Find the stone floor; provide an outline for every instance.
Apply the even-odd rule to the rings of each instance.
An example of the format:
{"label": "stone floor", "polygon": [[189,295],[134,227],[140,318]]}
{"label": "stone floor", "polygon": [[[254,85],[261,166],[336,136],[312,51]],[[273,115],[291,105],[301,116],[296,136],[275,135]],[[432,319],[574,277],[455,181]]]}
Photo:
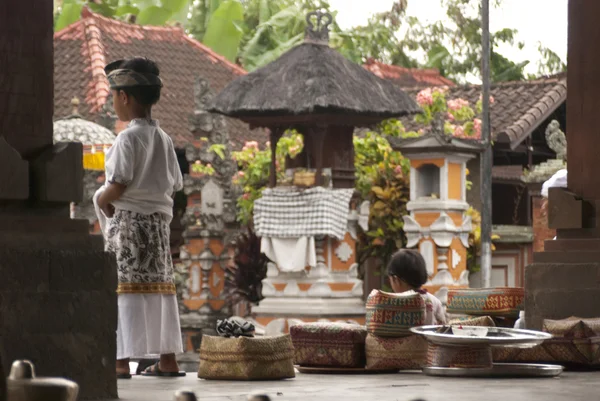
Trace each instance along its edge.
{"label": "stone floor", "polygon": [[567,372],[557,378],[533,379],[463,379],[428,377],[418,372],[380,375],[310,375],[298,373],[295,379],[271,382],[235,382],[207,381],[198,379],[194,373],[189,373],[186,378],[167,379],[136,377],[130,380],[119,380],[119,397],[125,401],[171,401],[175,391],[180,389],[193,390],[200,401],[243,401],[249,393],[260,391],[268,394],[273,401],[315,400],[368,401],[409,401],[419,399],[430,401],[484,401],[579,400],[598,400],[600,391],[600,372]]}

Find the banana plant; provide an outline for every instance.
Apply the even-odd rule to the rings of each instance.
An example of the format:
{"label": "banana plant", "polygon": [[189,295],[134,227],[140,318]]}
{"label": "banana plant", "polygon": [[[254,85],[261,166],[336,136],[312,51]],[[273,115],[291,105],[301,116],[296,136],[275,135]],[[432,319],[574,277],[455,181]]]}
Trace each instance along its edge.
{"label": "banana plant", "polygon": [[176,22],[186,23],[191,4],[191,0],[55,0],[55,31],[58,31],[74,23],[80,19],[81,13],[84,6],[88,6],[92,11],[110,18],[125,19],[132,15],[136,17],[136,23],[143,25],[153,25],[158,26]]}

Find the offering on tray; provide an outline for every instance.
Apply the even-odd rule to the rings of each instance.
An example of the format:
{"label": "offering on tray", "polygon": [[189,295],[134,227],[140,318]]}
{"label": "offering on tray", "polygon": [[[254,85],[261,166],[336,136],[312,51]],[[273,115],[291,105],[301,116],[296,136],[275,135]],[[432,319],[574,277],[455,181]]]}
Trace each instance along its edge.
{"label": "offering on tray", "polygon": [[456,335],[465,336],[482,337],[486,337],[488,333],[488,328],[484,327],[466,326],[459,325],[457,326],[452,326],[452,334]]}

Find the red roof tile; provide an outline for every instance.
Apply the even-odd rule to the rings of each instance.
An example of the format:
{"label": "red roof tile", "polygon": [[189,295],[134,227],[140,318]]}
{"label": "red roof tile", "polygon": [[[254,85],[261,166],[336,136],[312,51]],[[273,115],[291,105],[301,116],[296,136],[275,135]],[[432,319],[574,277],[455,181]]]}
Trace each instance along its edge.
{"label": "red roof tile", "polygon": [[382,63],[370,58],[364,66],[367,70],[380,77],[394,82],[402,88],[421,88],[435,86],[455,86],[454,82],[440,75],[438,69],[426,69],[406,68]]}
{"label": "red roof tile", "polygon": [[[193,91],[195,79],[200,76],[209,82],[213,91],[217,93],[237,77],[246,73],[242,68],[230,62],[202,44],[188,37],[182,29],[177,27],[156,27],[135,25],[103,17],[85,9],[81,20],[54,34],[55,70],[55,118],[65,117],[71,112],[71,99],[76,96],[84,100],[80,107],[80,113],[89,120],[96,120],[109,93],[109,88],[103,69],[107,62],[123,58],[142,55],[158,62],[164,84],[161,100],[153,110],[153,115],[160,120],[161,126],[173,139],[177,147],[182,147],[194,139],[189,126],[189,118],[194,112],[195,104]],[[239,148],[247,140],[256,140],[263,143],[269,140],[263,131],[250,131],[247,125],[238,120],[228,119],[229,133],[234,146]]]}

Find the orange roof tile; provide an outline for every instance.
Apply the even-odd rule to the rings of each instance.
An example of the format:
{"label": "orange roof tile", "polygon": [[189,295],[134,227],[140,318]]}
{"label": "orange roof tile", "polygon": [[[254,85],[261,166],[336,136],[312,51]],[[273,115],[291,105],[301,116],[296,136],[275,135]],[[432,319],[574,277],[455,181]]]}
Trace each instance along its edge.
{"label": "orange roof tile", "polygon": [[[159,102],[152,112],[160,122],[163,129],[171,136],[178,147],[183,147],[194,139],[190,129],[189,119],[195,110],[194,85],[197,77],[202,77],[209,82],[213,91],[217,93],[237,77],[246,73],[242,68],[230,62],[207,47],[191,38],[180,27],[158,27],[134,25],[100,16],[84,8],[81,20],[54,34],[55,68],[55,118],[62,118],[71,112],[71,99],[76,96],[83,100],[79,111],[85,118],[94,121],[99,117],[110,91],[103,69],[108,62],[132,56],[145,56],[157,62],[165,85]],[[268,141],[263,131],[250,131],[247,125],[237,120],[227,120],[232,144],[237,148],[248,140]]]}
{"label": "orange roof tile", "polygon": [[424,69],[408,68],[392,65],[382,63],[370,58],[364,66],[368,70],[381,78],[392,81],[404,88],[422,88],[434,86],[455,86],[454,82],[440,75],[439,71],[435,69]]}

